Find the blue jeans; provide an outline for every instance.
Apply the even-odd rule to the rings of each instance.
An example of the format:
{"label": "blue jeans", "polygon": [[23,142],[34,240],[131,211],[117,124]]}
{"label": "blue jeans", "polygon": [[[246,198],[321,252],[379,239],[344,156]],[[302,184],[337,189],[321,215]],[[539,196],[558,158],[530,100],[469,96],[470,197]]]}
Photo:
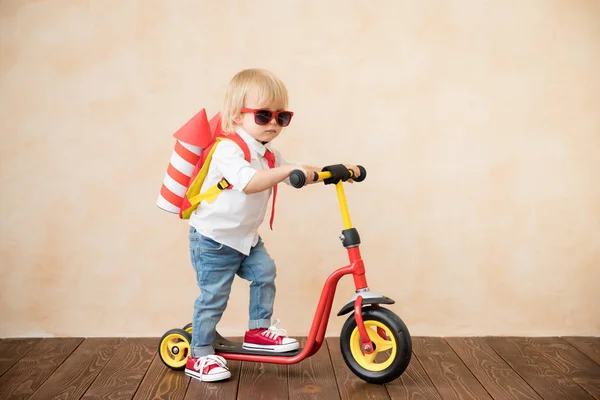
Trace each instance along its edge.
{"label": "blue jeans", "polygon": [[191,356],[197,358],[214,353],[213,342],[216,336],[216,326],[226,308],[235,274],[246,280],[250,281],[249,329],[266,328],[270,327],[276,290],[275,286],[276,270],[275,263],[269,255],[261,238],[251,250],[248,256],[198,233],[195,228],[191,227],[189,236],[191,260],[196,273],[197,281],[201,294],[195,301],[192,322],[192,329]]}

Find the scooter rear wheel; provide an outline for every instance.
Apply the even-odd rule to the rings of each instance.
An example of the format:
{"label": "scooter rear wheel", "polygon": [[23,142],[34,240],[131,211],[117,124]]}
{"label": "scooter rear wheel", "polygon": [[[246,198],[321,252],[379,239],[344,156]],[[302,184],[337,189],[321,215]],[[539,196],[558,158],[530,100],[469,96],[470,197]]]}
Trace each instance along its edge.
{"label": "scooter rear wheel", "polygon": [[369,337],[375,347],[372,354],[365,354],[362,348],[360,336],[354,314],[350,315],[343,326],[340,337],[340,346],[342,355],[347,365],[355,375],[367,382],[377,384],[388,383],[401,376],[408,366],[412,356],[412,343],[409,331],[403,321],[390,310],[377,306],[371,306],[362,308],[362,318]]}
{"label": "scooter rear wheel", "polygon": [[158,351],[161,360],[168,368],[175,370],[184,370],[186,365],[187,359],[190,353],[191,343],[191,337],[189,333],[182,329],[171,329],[162,336],[159,342]]}

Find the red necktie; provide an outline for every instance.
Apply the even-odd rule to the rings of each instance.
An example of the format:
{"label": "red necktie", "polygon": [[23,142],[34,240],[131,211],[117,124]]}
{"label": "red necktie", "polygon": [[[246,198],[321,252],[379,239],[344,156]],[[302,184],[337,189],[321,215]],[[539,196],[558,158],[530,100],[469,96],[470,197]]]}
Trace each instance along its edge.
{"label": "red necktie", "polygon": [[[273,224],[275,212],[275,204],[277,192],[277,186],[276,184],[273,188],[273,196],[272,209],[270,221],[270,227],[272,231],[273,229]],[[265,152],[264,156],[268,163],[269,168],[274,168],[275,166],[275,157],[273,152],[267,149]]]}

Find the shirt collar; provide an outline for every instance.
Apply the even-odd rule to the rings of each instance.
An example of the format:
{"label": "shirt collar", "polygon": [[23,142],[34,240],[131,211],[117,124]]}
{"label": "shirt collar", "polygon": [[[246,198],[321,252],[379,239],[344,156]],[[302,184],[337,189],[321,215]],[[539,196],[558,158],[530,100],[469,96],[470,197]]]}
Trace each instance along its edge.
{"label": "shirt collar", "polygon": [[257,140],[248,133],[240,126],[236,126],[235,132],[247,143],[251,151],[256,152],[263,157],[268,147],[264,145]]}

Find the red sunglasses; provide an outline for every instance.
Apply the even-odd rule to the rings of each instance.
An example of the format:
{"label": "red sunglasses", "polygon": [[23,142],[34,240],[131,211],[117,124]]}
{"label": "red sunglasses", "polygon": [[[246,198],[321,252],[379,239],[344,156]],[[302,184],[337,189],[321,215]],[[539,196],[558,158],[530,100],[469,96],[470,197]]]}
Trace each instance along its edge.
{"label": "red sunglasses", "polygon": [[241,111],[243,113],[254,113],[254,120],[257,125],[267,125],[275,118],[277,122],[280,126],[285,127],[289,125],[294,114],[292,111],[271,111],[267,109],[258,109],[242,108]]}

